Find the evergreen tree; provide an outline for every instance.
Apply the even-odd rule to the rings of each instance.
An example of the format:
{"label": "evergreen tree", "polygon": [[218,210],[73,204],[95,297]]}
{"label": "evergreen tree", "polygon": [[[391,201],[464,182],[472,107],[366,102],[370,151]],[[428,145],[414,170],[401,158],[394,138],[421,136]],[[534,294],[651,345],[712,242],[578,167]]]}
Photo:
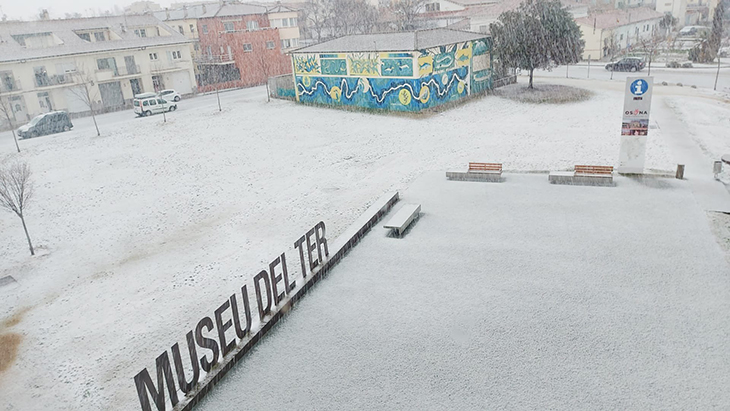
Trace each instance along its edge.
{"label": "evergreen tree", "polygon": [[579,61],[583,52],[585,43],[582,39],[582,33],[571,15],[561,4],[559,0],[527,0],[514,11],[508,11],[501,14],[497,22],[489,26],[495,42],[495,49],[501,62],[506,66],[529,70],[529,88],[533,88],[533,75],[535,68],[550,69],[558,65],[575,63]]}

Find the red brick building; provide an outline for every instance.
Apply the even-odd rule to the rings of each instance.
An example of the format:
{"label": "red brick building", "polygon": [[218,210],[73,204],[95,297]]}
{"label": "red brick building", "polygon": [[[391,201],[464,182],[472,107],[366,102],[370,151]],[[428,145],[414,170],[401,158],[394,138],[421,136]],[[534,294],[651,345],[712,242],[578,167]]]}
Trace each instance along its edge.
{"label": "red brick building", "polygon": [[282,52],[278,29],[270,26],[265,7],[246,4],[225,4],[219,8],[199,18],[197,22],[200,48],[198,62],[198,75],[199,91],[204,92],[219,88],[245,87],[264,84],[269,77],[291,73],[290,57]]}

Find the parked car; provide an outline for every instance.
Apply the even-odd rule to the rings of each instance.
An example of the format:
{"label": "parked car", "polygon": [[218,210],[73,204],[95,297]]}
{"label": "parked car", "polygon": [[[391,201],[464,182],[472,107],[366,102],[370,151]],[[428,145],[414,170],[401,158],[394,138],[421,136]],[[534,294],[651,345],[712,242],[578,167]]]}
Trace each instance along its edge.
{"label": "parked car", "polygon": [[645,62],[641,58],[635,57],[626,57],[616,62],[611,62],[605,66],[606,70],[611,71],[628,71],[632,72],[641,71],[645,66]]}
{"label": "parked car", "polygon": [[22,126],[17,130],[18,136],[22,139],[57,133],[70,130],[74,127],[67,113],[63,111],[55,111],[39,115],[34,118],[27,124]]}
{"label": "parked car", "polygon": [[173,111],[177,109],[177,104],[174,102],[169,102],[153,93],[144,93],[142,94],[136,95],[133,101],[134,111],[137,116],[147,116],[165,111]]}
{"label": "parked car", "polygon": [[163,90],[159,92],[159,96],[169,102],[170,101],[178,102],[182,99],[179,93],[172,89],[166,89],[168,90]]}
{"label": "parked car", "polygon": [[704,34],[709,33],[710,29],[704,26],[686,26],[678,32],[678,37],[700,37]]}

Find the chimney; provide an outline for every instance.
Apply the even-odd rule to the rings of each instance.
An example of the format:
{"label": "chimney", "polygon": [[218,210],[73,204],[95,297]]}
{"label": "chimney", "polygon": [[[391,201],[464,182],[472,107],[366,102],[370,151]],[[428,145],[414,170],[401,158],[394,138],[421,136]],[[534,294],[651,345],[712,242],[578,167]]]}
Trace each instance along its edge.
{"label": "chimney", "polygon": [[207,12],[206,5],[204,4],[202,4],[202,14],[206,14]]}
{"label": "chimney", "polygon": [[166,20],[170,20],[170,13],[169,8],[165,8],[166,16]]}
{"label": "chimney", "polygon": [[50,19],[48,10],[46,9],[42,9],[41,14],[40,13],[41,20],[46,20],[46,21]]}
{"label": "chimney", "polygon": [[183,8],[184,14],[184,18],[187,19],[188,15],[188,9],[187,5],[184,5]]}

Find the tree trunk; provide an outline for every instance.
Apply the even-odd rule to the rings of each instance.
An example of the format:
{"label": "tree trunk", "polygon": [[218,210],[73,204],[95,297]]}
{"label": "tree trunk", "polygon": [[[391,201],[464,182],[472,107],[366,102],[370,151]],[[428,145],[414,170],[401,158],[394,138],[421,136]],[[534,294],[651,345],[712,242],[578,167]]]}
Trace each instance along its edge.
{"label": "tree trunk", "polygon": [[219,112],[223,111],[222,110],[219,95],[219,88],[217,84],[216,86],[216,93],[217,101],[219,109]]}
{"label": "tree trunk", "polygon": [[270,102],[270,93],[268,79],[266,81],[267,102]]}
{"label": "tree trunk", "polygon": [[533,76],[534,68],[531,68],[529,74],[529,82],[528,89],[533,89]]}
{"label": "tree trunk", "polygon": [[29,245],[30,253],[32,256],[36,253],[34,253],[34,249],[31,241],[23,215],[21,214],[20,216],[22,223],[27,239]]}
{"label": "tree trunk", "polygon": [[654,53],[650,53],[649,57],[648,68],[648,74],[646,75],[650,76],[651,75],[651,71],[652,55]]}
{"label": "tree trunk", "polygon": [[92,107],[91,112],[93,121],[97,132],[97,136],[100,136],[100,133],[93,108]]}
{"label": "tree trunk", "polygon": [[11,130],[14,140],[16,147],[18,153],[20,153],[20,149],[18,144],[17,137],[11,123]]}

